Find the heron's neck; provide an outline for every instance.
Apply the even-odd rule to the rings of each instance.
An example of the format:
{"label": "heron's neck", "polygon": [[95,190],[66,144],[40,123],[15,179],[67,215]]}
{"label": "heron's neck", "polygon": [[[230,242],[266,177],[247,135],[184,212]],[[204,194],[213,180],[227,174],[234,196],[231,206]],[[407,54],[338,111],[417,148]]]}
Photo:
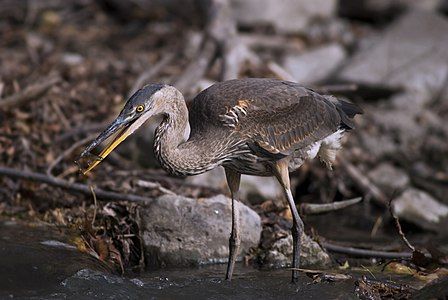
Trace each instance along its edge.
{"label": "heron's neck", "polygon": [[162,122],[156,130],[154,148],[156,157],[164,169],[173,174],[182,176],[199,174],[209,170],[217,166],[217,163],[207,157],[211,155],[207,150],[207,146],[197,141],[189,140],[189,134],[190,128],[188,116],[188,110],[185,101],[183,98],[177,100],[168,108],[163,112],[164,118]]}

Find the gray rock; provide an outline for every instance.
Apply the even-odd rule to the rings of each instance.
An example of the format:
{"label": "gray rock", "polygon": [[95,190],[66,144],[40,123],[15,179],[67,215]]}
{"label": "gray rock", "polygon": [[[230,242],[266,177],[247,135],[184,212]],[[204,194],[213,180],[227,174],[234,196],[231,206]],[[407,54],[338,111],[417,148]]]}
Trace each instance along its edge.
{"label": "gray rock", "polygon": [[292,33],[303,32],[306,28],[310,21],[316,18],[326,18],[334,16],[337,2],[336,0],[231,0],[231,4],[235,18],[240,24],[252,26],[262,24],[272,24],[277,31],[287,33]]}
{"label": "gray rock", "polygon": [[[265,256],[264,263],[267,267],[271,267],[278,268],[291,266],[293,246],[292,234],[289,234],[285,237],[277,240],[267,252]],[[301,263],[301,267],[305,268],[314,266],[315,267],[324,267],[331,264],[331,260],[328,254],[321,248],[319,244],[314,241],[304,233],[302,239]]]}
{"label": "gray rock", "polygon": [[408,188],[403,194],[393,201],[392,205],[394,213],[400,218],[409,222],[417,225],[425,229],[439,231],[441,222],[447,220],[448,214],[448,206],[440,203],[424,191],[412,188]]}
{"label": "gray rock", "polygon": [[212,187],[224,190],[228,190],[228,187],[226,181],[225,173],[223,167],[217,167],[207,172],[197,175],[187,177],[185,180],[190,183],[200,186]]}
{"label": "gray rock", "polygon": [[362,148],[370,154],[373,158],[373,159],[378,160],[384,157],[394,154],[399,150],[399,146],[396,142],[391,135],[387,135],[377,131],[368,134],[364,134],[359,137],[361,143],[363,147]]}
{"label": "gray rock", "polygon": [[289,55],[285,57],[283,65],[297,81],[302,84],[310,84],[318,82],[325,79],[337,69],[346,58],[345,50],[338,44],[329,44],[309,51],[299,55]]}
{"label": "gray rock", "polygon": [[320,20],[317,22],[312,22],[307,28],[303,35],[310,44],[319,45],[324,41],[330,41],[341,44],[346,48],[349,47],[353,47],[355,43],[358,39],[355,35],[352,25],[348,20],[337,18],[333,18],[325,20]]}
{"label": "gray rock", "polygon": [[364,84],[381,85],[392,88],[403,88],[415,94],[427,102],[444,87],[444,81],[448,73],[448,28],[448,21],[443,17],[435,13],[426,11],[412,11],[407,13],[395,23],[385,30],[385,32],[374,41],[374,45],[360,50],[347,65],[340,74],[340,79]]}
{"label": "gray rock", "polygon": [[[424,140],[427,129],[425,126],[421,126],[418,121],[421,111],[418,112],[414,109],[409,108],[408,110],[402,109],[401,110],[388,108],[382,108],[380,109],[376,109],[372,114],[373,120],[376,125],[382,128],[383,132],[393,137],[394,141],[401,150],[406,153],[410,153],[415,150],[419,149]],[[411,108],[411,103],[409,105]]]}
{"label": "gray rock", "polygon": [[421,112],[421,108],[427,103],[428,99],[429,98],[423,97],[418,93],[407,92],[403,93],[400,93],[393,96],[390,99],[391,108],[397,111],[404,111],[412,116],[414,116]]}
{"label": "gray rock", "polygon": [[[272,177],[265,177],[249,176],[243,175],[241,179],[240,192],[239,190],[240,198],[247,200],[252,204],[258,204],[268,199],[277,199],[283,197],[283,192],[281,187],[277,181]],[[224,190],[228,189],[224,171],[222,167],[219,167],[202,174],[188,177],[186,180],[191,183],[198,185],[223,189]]]}
{"label": "gray rock", "polygon": [[372,182],[380,188],[384,192],[389,195],[391,195],[395,192],[400,192],[404,190],[409,184],[410,180],[408,175],[404,171],[400,169],[395,167],[388,163],[382,163],[374,169],[368,173],[368,177],[372,180]]}
{"label": "gray rock", "polygon": [[241,196],[248,200],[252,204],[259,204],[268,199],[273,200],[284,199],[284,194],[283,190],[277,180],[273,177],[261,177],[255,176],[243,175],[241,180],[241,184],[240,188],[241,192]]}
{"label": "gray rock", "polygon": [[[193,199],[180,196],[166,195],[155,199],[140,209],[140,227],[149,265],[156,266],[183,266],[222,262],[226,262],[228,255],[228,244],[231,228],[231,218],[230,199],[222,195],[206,199]],[[245,254],[251,247],[257,247],[260,239],[261,229],[261,220],[257,213],[248,207],[240,203],[242,234],[241,255]]]}

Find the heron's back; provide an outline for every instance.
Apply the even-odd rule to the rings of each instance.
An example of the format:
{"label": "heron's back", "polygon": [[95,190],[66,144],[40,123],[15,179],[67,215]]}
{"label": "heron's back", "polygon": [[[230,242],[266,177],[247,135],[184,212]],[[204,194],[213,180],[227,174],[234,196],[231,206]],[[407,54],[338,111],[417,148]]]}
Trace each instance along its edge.
{"label": "heron's back", "polygon": [[361,111],[357,106],[326,96],[321,95],[296,83],[272,79],[239,79],[218,83],[201,92],[195,98],[190,109],[191,138],[221,139],[223,146],[222,151],[228,151],[230,156],[236,146],[250,149],[251,154],[263,160],[275,160],[297,153],[306,153],[312,146],[339,131],[353,128],[352,118]]}

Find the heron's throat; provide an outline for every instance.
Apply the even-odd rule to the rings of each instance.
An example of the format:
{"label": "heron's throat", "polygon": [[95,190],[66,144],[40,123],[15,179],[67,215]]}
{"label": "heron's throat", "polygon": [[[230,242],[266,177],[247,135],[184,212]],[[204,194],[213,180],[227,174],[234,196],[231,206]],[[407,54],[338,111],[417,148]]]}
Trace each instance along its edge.
{"label": "heron's throat", "polygon": [[156,157],[163,168],[170,173],[180,176],[194,175],[202,173],[211,169],[218,165],[208,158],[210,154],[208,150],[189,138],[189,130],[188,111],[184,102],[182,107],[178,108],[170,112],[165,112],[163,121],[156,130],[154,148],[154,152]]}

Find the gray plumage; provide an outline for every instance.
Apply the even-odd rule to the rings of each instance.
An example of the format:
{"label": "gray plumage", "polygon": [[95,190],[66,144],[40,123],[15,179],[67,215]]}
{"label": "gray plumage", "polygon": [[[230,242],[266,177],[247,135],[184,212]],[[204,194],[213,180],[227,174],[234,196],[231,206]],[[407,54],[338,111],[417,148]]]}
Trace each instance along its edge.
{"label": "gray plumage", "polygon": [[188,110],[182,94],[172,86],[160,84],[149,85],[136,92],[128,101],[114,122],[89,145],[80,156],[84,156],[112,135],[118,133],[111,143],[96,157],[100,159],[90,164],[85,172],[91,170],[128,136],[154,115],[163,115],[163,120],[156,130],[154,152],[162,167],[169,172],[181,176],[198,174],[222,165],[225,169],[227,181],[232,195],[232,232],[229,241],[229,260],[226,278],[231,279],[240,243],[238,192],[241,174],[264,176],[275,176],[283,188],[293,217],[293,225],[292,229],[293,245],[292,280],[297,281],[298,273],[303,223],[297,211],[291,190],[289,173],[300,167],[306,159],[311,159],[317,156],[330,168],[341,145],[340,141],[344,132],[354,128],[353,117],[362,112],[356,105],[342,101],[330,96],[321,95],[295,83],[272,79],[240,79],[218,83],[213,85],[196,96]]}
{"label": "gray plumage", "polygon": [[[191,132],[189,139],[181,148],[192,148],[192,154],[200,153],[200,161],[192,162],[195,168],[183,170],[173,167],[161,158],[161,165],[169,171],[178,175],[192,175],[208,170],[220,164],[230,167],[243,174],[270,176],[269,163],[292,155],[290,170],[297,168],[307,157],[307,151],[315,143],[341,130],[353,129],[352,117],[361,110],[351,103],[340,101],[333,97],[321,95],[296,83],[272,79],[240,79],[218,83],[203,91],[195,97],[189,111],[189,121]],[[160,157],[157,145],[163,130],[158,130],[155,153]],[[165,128],[167,120],[160,127]]]}

